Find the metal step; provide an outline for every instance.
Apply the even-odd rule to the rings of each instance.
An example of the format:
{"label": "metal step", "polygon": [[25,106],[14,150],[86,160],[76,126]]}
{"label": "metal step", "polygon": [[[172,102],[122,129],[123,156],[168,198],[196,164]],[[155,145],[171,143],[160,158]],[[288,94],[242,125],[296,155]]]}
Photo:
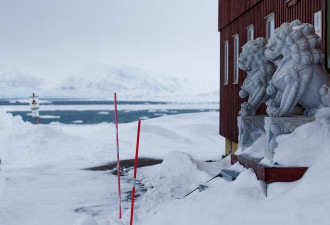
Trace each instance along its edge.
{"label": "metal step", "polygon": [[239,174],[240,173],[230,170],[222,170],[221,173],[224,179],[228,180],[229,181],[234,181],[237,177]]}

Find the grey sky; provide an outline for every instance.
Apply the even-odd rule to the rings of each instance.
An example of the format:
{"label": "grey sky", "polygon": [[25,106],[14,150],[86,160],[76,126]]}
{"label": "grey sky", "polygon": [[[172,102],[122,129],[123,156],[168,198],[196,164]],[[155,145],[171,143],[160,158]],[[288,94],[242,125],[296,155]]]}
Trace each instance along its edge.
{"label": "grey sky", "polygon": [[71,75],[80,71],[90,64],[126,65],[139,67],[167,75],[182,77],[202,78],[217,81],[219,68],[219,35],[217,31],[217,0],[168,0],[164,1],[156,0],[0,0],[0,70],[8,68],[15,68],[27,71],[37,76],[49,79]]}

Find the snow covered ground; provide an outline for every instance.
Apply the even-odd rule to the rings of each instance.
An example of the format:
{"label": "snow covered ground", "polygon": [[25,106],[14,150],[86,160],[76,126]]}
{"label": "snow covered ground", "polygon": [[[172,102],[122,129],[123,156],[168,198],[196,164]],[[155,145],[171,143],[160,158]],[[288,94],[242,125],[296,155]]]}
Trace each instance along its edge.
{"label": "snow covered ground", "polygon": [[[196,191],[185,198],[181,198],[188,192],[212,177],[222,169],[230,166],[228,158],[220,160],[224,150],[224,139],[218,135],[218,113],[214,112],[175,115],[142,121],[139,156],[165,159],[162,164],[138,169],[137,181],[147,192],[140,192],[135,205],[134,224],[153,225],[173,224],[184,225],[205,224],[209,225],[228,224],[234,225],[243,224],[288,224],[292,225],[329,224],[330,216],[328,212],[330,208],[330,183],[328,179],[330,173],[330,109],[325,109],[319,112],[315,122],[301,126],[292,134],[279,138],[279,148],[285,149],[287,156],[310,154],[314,157],[308,162],[310,167],[302,179],[291,183],[274,183],[268,185],[268,196],[264,195],[264,186],[256,178],[253,172],[237,164],[230,167],[242,172],[235,181],[229,182],[219,177],[206,184],[208,188],[202,192]],[[18,117],[14,118],[2,111],[0,117],[0,141],[2,145],[0,155],[2,161],[0,173],[0,224],[9,225],[21,225],[68,224],[83,225],[129,224],[130,203],[127,199],[132,184],[133,170],[128,170],[126,176],[122,177],[123,220],[118,220],[117,188],[116,177],[108,172],[96,172],[82,169],[115,160],[115,130],[113,124],[85,125],[67,125],[59,124],[35,126],[24,122]],[[137,122],[119,125],[121,159],[134,159]],[[282,161],[286,165],[298,163],[293,161]],[[305,158],[298,157],[297,161],[304,162]],[[284,159],[279,153],[278,160]]]}
{"label": "snow covered ground", "polygon": [[[66,125],[60,124],[36,126],[22,121],[20,117],[13,117],[1,110],[0,121],[0,141],[2,146],[0,150],[0,157],[2,161],[0,165],[0,224],[12,225],[21,224],[29,225],[58,224],[72,224],[83,215],[92,215],[99,224],[106,224],[107,220],[118,214],[117,187],[116,177],[108,172],[101,172],[82,170],[116,160],[115,129],[114,124],[84,125]],[[143,121],[140,146],[140,157],[146,157],[165,158],[172,151],[189,161],[193,159],[179,151],[185,152],[200,160],[213,159],[220,159],[223,153],[223,139],[217,134],[218,126],[218,113],[210,113],[186,114],[158,118],[158,119]],[[129,123],[119,125],[121,159],[134,159],[137,123]],[[211,175],[205,174],[201,177],[195,176],[193,171],[186,172],[192,172],[188,181],[190,186],[186,187],[183,181],[182,194]],[[131,188],[130,171],[128,177],[123,179],[122,184],[123,200]],[[138,180],[142,177],[158,180],[157,175],[148,176],[140,170],[138,176]],[[123,202],[124,213],[129,209],[129,202]],[[169,163],[181,162],[177,160],[167,162]],[[157,205],[156,198],[152,205]],[[164,167],[164,174],[168,170]],[[212,167],[218,167],[213,163]],[[181,179],[178,173],[177,179]],[[167,195],[173,195],[169,191]]]}

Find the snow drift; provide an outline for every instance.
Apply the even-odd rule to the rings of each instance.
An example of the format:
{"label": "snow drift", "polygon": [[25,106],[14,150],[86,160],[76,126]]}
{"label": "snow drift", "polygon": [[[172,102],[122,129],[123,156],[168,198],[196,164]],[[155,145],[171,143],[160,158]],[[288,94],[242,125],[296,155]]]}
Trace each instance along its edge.
{"label": "snow drift", "polygon": [[[288,183],[276,183],[268,184],[267,189],[267,198],[264,193],[265,187],[256,177],[252,170],[248,169],[240,168],[241,172],[237,179],[231,183],[219,178],[208,183],[209,188],[202,192],[196,192],[182,200],[169,201],[156,213],[136,224],[150,225],[149,224],[165,225],[169,224],[192,225],[209,224],[207,225],[228,224],[232,225],[251,224],[262,225],[266,224],[273,225],[282,224],[299,225],[320,224],[325,225],[329,223],[330,217],[328,212],[330,199],[330,181],[327,179],[330,175],[330,146],[329,142],[330,138],[330,109],[326,108],[318,111],[315,122],[303,125],[290,135],[284,135],[278,138],[279,145],[277,149],[280,153],[276,156],[278,161],[286,165],[292,165],[309,166],[309,168],[304,176],[299,181]],[[234,164],[232,168],[237,169],[238,165]]]}
{"label": "snow drift", "polygon": [[88,140],[78,137],[65,134],[61,131],[52,127],[45,125],[40,125],[36,126],[28,122],[23,122],[21,116],[16,116],[14,117],[2,110],[0,110],[0,139],[2,147],[0,149],[0,156],[3,162],[14,167],[29,167],[44,164],[52,165],[53,164],[62,164],[68,166],[74,166],[74,162],[78,159],[84,159],[87,165],[91,165],[87,163],[95,162],[95,158],[90,151],[93,147]]}
{"label": "snow drift", "polygon": [[315,122],[305,124],[299,127],[292,133],[288,135],[282,135],[277,138],[278,145],[275,151],[274,157],[274,161],[284,166],[298,166],[309,167],[313,165],[318,158],[329,157],[330,151],[330,107],[319,109],[315,116],[316,120]]}

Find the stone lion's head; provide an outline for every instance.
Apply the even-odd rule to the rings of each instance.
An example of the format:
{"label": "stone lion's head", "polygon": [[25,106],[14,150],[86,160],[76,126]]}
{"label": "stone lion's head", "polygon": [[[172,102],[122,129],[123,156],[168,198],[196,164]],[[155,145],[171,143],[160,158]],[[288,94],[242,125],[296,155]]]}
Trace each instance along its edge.
{"label": "stone lion's head", "polygon": [[238,65],[240,69],[245,71],[248,72],[255,68],[261,69],[259,68],[262,67],[266,64],[270,63],[265,57],[264,52],[266,49],[267,40],[263,37],[259,37],[258,39],[252,40],[248,42],[242,47],[242,51],[239,57],[238,61]]}
{"label": "stone lion's head", "polygon": [[257,62],[262,59],[264,54],[266,42],[268,41],[264,38],[257,38],[256,40],[252,40],[248,42],[242,47],[242,51],[240,55],[238,60],[238,64],[239,68],[245,71],[251,71],[253,67],[258,67],[259,63]]}
{"label": "stone lion's head", "polygon": [[285,23],[275,30],[273,37],[268,40],[266,47],[265,54],[268,59],[272,61],[276,64],[279,64],[284,58],[289,59],[293,59],[296,64],[319,64],[323,63],[324,59],[324,55],[321,50],[320,46],[321,44],[321,40],[315,33],[314,26],[307,23],[303,23],[299,20],[295,20],[290,23]]}

